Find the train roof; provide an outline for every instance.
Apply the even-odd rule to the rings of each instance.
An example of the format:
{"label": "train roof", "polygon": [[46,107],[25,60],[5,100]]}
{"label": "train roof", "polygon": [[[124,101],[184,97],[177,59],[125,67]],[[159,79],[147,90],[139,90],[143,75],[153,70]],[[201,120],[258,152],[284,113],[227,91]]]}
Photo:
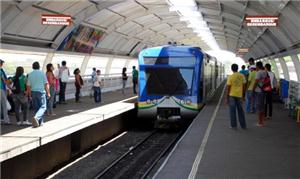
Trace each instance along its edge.
{"label": "train roof", "polygon": [[165,46],[160,46],[148,48],[141,51],[140,54],[140,55],[145,56],[190,56],[189,54],[199,53],[199,55],[204,55],[205,53],[200,49],[202,48],[186,45],[163,45]]}

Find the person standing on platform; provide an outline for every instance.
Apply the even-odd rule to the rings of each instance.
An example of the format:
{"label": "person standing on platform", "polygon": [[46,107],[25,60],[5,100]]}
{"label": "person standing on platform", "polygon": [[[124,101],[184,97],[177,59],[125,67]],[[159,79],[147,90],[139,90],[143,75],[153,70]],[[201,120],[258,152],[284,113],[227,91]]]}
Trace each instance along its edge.
{"label": "person standing on platform", "polygon": [[79,99],[80,97],[80,91],[83,85],[83,82],[82,77],[81,77],[79,68],[77,68],[74,70],[75,80],[75,88],[76,86],[75,101],[76,103],[80,103]]}
{"label": "person standing on platform", "polygon": [[59,74],[60,91],[59,94],[59,104],[66,104],[65,99],[65,95],[67,83],[69,78],[70,74],[68,67],[66,65],[66,61],[62,61],[62,67],[60,67]]}
{"label": "person standing on platform", "polygon": [[54,115],[53,112],[53,105],[56,91],[55,93],[55,90],[56,80],[55,76],[53,72],[54,68],[52,64],[50,63],[46,65],[47,73],[46,71],[46,76],[48,81],[50,93],[50,97],[47,101],[47,115]]}
{"label": "person standing on platform", "polygon": [[122,70],[122,94],[125,95],[125,89],[128,77],[126,72],[127,70],[127,69],[125,66]]}
{"label": "person standing on platform", "polygon": [[277,82],[277,80],[274,73],[271,70],[271,66],[268,62],[265,66],[265,70],[266,70],[270,78],[271,85],[272,89],[272,91],[269,91],[265,93],[266,97],[265,110],[265,118],[268,119],[272,119],[272,111],[273,99],[272,95],[273,97],[273,92],[277,91],[276,90]]}
{"label": "person standing on platform", "polygon": [[[27,120],[28,104],[28,97],[26,89],[26,85],[27,79],[25,75],[24,74],[24,68],[22,67],[17,67],[15,75],[12,79],[13,85],[12,87],[13,99],[15,106],[15,112],[17,123],[18,126],[23,125],[31,125],[31,123]],[[21,122],[20,117],[20,107],[23,114],[23,119]]]}
{"label": "person standing on platform", "polygon": [[92,82],[94,82],[94,78],[96,77],[97,73],[95,66],[92,70],[93,70],[92,75],[91,73]]}
{"label": "person standing on platform", "polygon": [[246,124],[244,111],[242,105],[242,100],[244,96],[246,80],[244,76],[240,73],[238,73],[238,65],[236,64],[232,64],[231,69],[234,73],[228,77],[227,84],[227,94],[226,103],[229,103],[230,114],[231,124],[231,128],[236,128],[237,126],[236,112],[237,110],[240,125],[242,129],[246,129]]}
{"label": "person standing on platform", "polygon": [[249,72],[250,71],[246,70],[246,66],[244,65],[242,65],[242,70],[239,71],[240,73],[244,75],[246,80],[248,79]]}
{"label": "person standing on platform", "polygon": [[11,124],[10,120],[8,116],[7,103],[8,102],[7,99],[6,85],[8,85],[8,80],[5,71],[4,72],[3,67],[4,61],[0,59],[0,73],[1,81],[0,85],[1,91],[1,107],[0,105],[1,114],[3,117],[3,123],[6,124]]}
{"label": "person standing on platform", "polygon": [[53,102],[53,108],[56,108],[57,101],[56,98],[59,93],[59,76],[60,64],[57,64],[57,70],[56,68],[53,72],[55,77],[55,94]]}
{"label": "person standing on platform", "polygon": [[262,62],[260,62],[260,61],[256,63],[256,70],[257,68],[256,76],[256,80],[254,84],[253,90],[256,94],[256,100],[258,115],[258,121],[257,125],[258,127],[262,127],[265,126],[265,122],[264,124],[265,118],[265,110],[264,112],[265,104],[265,94],[261,88],[262,88],[264,84],[263,83],[264,79],[267,75],[267,73],[264,69]]}
{"label": "person standing on platform", "polygon": [[101,76],[101,71],[99,70],[96,71],[96,76],[94,78],[93,88],[94,90],[94,97],[95,103],[101,103],[101,87],[102,85],[101,78],[100,74]]}
{"label": "person standing on platform", "polygon": [[251,66],[252,65],[256,65],[254,63],[254,59],[252,58],[251,57],[248,61],[249,65]]}
{"label": "person standing on platform", "polygon": [[27,87],[27,91],[28,95],[32,98],[33,106],[35,113],[35,114],[32,121],[34,127],[38,127],[43,125],[44,121],[44,113],[46,112],[47,106],[47,97],[50,98],[50,94],[49,87],[47,79],[46,74],[40,70],[40,66],[38,62],[34,62],[32,66],[33,70],[28,76]]}
{"label": "person standing on platform", "polygon": [[256,113],[256,101],[255,92],[253,90],[254,85],[256,76],[256,67],[255,65],[251,65],[250,68],[250,72],[248,78],[247,86],[246,97],[246,112],[249,113]]}
{"label": "person standing on platform", "polygon": [[133,68],[132,73],[133,88],[133,93],[136,94],[137,94],[136,89],[136,87],[138,83],[138,69],[137,71],[135,66],[131,67]]}
{"label": "person standing on platform", "polygon": [[10,124],[10,120],[8,116],[7,103],[8,102],[7,99],[6,89],[6,85],[8,85],[7,77],[3,68],[4,61],[0,59],[0,76],[1,80],[0,84],[1,92],[0,97],[1,95],[1,104],[0,108],[1,112],[0,112],[2,117],[3,115],[3,121],[1,118],[1,123],[8,124]]}

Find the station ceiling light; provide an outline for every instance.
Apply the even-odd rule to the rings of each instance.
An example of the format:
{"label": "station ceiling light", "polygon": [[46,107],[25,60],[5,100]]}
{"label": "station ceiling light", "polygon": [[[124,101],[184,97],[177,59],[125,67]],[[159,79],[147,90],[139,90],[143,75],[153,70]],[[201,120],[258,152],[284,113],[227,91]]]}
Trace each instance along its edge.
{"label": "station ceiling light", "polygon": [[169,5],[170,5],[169,11],[173,11],[177,12],[180,16],[180,21],[183,21],[187,23],[188,27],[193,29],[193,30],[211,49],[212,50],[217,50],[220,48],[219,47],[209,28],[207,24],[203,19],[202,15],[199,10],[194,0],[167,0]]}

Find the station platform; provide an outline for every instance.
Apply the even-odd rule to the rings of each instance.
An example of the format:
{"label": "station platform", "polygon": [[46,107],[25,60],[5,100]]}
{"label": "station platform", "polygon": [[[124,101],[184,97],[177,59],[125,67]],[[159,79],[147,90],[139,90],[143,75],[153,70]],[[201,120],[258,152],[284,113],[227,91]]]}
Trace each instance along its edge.
{"label": "station platform", "polygon": [[[134,109],[134,102],[137,98],[132,94],[131,89],[127,89],[124,96],[121,91],[108,92],[102,94],[102,99],[103,103],[99,104],[94,103],[94,98],[85,97],[81,98],[81,103],[77,103],[73,100],[68,100],[66,104],[57,105],[57,106],[54,110],[55,116],[45,116],[45,122],[43,126],[36,128],[30,126],[24,127],[15,125],[15,119],[11,116],[12,125],[1,125],[0,147],[0,162],[2,162],[42,146],[51,142],[67,136],[71,134],[89,127],[130,110]],[[30,111],[28,116],[29,122],[34,112]],[[112,132],[115,129],[111,129]],[[91,139],[93,136],[91,133]]]}
{"label": "station platform", "polygon": [[[52,120],[58,119],[65,116],[74,114],[78,113],[97,107],[112,103],[136,96],[132,93],[132,88],[127,88],[125,92],[125,95],[123,95],[121,90],[119,90],[107,92],[102,93],[102,103],[98,104],[95,104],[93,96],[92,98],[88,97],[84,97],[80,98],[81,103],[75,103],[75,99],[73,99],[67,100],[67,104],[58,104],[56,108],[54,108],[54,116],[46,116],[45,114],[45,123]],[[1,129],[0,134],[2,135],[7,134],[11,132],[26,128],[29,126],[17,126],[16,124],[16,120],[14,116],[15,115],[9,115],[12,124],[10,125],[1,125]],[[31,123],[31,118],[33,115],[33,111],[29,110],[28,115],[28,119]]]}
{"label": "station platform", "polygon": [[288,111],[283,108],[283,104],[277,103],[273,103],[273,116],[272,120],[266,120],[266,127],[256,127],[257,115],[245,113],[247,125],[247,129],[230,129],[229,108],[224,102],[224,96],[220,92],[210,103],[206,105],[193,122],[187,131],[182,137],[154,176],[155,179],[163,179],[167,178],[178,179],[186,178],[193,179],[220,179],[218,178],[243,179],[247,178],[252,179],[260,178],[258,179],[293,179],[300,178],[300,127],[295,121],[288,117]]}

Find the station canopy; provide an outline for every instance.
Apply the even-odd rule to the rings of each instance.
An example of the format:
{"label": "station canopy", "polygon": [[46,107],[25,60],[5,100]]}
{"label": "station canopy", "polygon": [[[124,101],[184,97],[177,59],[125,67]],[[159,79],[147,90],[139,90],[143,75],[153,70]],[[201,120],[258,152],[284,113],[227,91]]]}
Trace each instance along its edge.
{"label": "station canopy", "polygon": [[[81,26],[101,31],[101,39],[95,45],[92,53],[103,53],[135,56],[142,48],[167,44],[169,41],[179,44],[187,44],[199,46],[204,50],[211,50],[217,48],[235,53],[240,49],[248,49],[241,54],[245,60],[251,57],[258,58],[266,57],[290,49],[298,48],[300,38],[299,34],[300,26],[300,1],[283,0],[269,1],[265,0],[253,1],[243,0],[239,1],[219,0],[153,0],[103,0],[69,1],[30,1],[14,0],[14,1],[1,1],[1,44],[22,45],[58,49],[70,33]],[[71,16],[72,22],[70,26],[44,25],[40,22],[42,14],[62,14]],[[245,19],[249,16],[267,16],[278,17],[278,24],[274,27],[261,26],[263,27],[248,26]],[[186,7],[194,14],[187,14]],[[179,1],[188,3],[178,5]]]}

